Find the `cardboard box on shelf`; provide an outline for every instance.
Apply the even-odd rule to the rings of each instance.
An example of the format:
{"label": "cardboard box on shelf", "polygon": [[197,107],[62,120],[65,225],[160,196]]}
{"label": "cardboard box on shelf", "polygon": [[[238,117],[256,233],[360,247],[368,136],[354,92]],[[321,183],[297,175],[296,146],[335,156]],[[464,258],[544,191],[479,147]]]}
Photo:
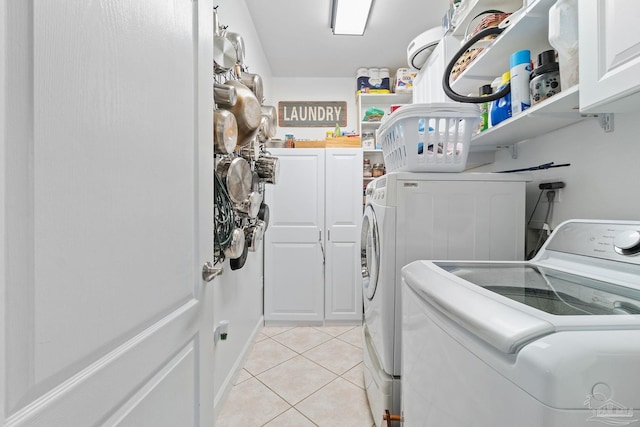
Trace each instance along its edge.
{"label": "cardboard box on shelf", "polygon": [[358,136],[340,136],[342,137],[327,138],[326,143],[326,148],[350,148],[361,147],[361,138]]}
{"label": "cardboard box on shelf", "polygon": [[325,148],[326,144],[325,145],[325,140],[297,140],[295,143],[295,148]]}

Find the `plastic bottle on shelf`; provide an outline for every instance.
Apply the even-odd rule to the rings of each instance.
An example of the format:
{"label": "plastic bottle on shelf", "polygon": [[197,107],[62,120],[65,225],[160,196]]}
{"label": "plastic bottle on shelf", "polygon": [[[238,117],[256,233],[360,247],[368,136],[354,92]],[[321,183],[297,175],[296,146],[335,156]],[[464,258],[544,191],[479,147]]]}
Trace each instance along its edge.
{"label": "plastic bottle on shelf", "polygon": [[[493,93],[497,92],[500,86],[502,81],[502,78],[503,77],[499,76],[494,79],[490,85],[491,89],[491,93]],[[490,102],[488,105],[488,128],[491,128],[492,126],[491,118],[492,110],[494,102]]]}
{"label": "plastic bottle on shelf", "polygon": [[529,92],[531,67],[530,50],[521,50],[514,53],[510,57],[510,72],[511,98],[512,116],[516,116],[531,106],[530,91]]}
{"label": "plastic bottle on shelf", "polygon": [[566,90],[579,82],[579,60],[578,56],[579,52],[578,35],[578,0],[558,0],[549,8],[549,42],[555,49],[558,53],[558,60],[560,72],[560,80],[562,88]]}
{"label": "plastic bottle on shelf", "polygon": [[[491,111],[491,125],[494,126],[507,119],[511,117],[511,95],[510,93],[497,100],[492,102]],[[499,90],[503,89],[510,80],[510,72],[508,71],[502,74],[501,83],[500,87],[497,89]]]}
{"label": "plastic bottle on shelf", "polygon": [[[480,104],[481,116],[481,121],[479,125],[478,130],[481,132],[488,129],[489,123],[489,102],[485,102]],[[479,96],[485,96],[492,94],[492,86],[487,84],[480,87],[479,90]]]}

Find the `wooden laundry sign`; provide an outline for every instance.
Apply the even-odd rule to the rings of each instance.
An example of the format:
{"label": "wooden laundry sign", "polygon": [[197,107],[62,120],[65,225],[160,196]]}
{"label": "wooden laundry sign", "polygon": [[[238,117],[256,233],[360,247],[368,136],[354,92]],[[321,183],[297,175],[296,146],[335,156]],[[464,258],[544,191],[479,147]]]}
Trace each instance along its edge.
{"label": "wooden laundry sign", "polygon": [[347,127],[347,103],[344,101],[280,101],[278,104],[278,125],[281,127],[333,127],[337,124],[342,127]]}

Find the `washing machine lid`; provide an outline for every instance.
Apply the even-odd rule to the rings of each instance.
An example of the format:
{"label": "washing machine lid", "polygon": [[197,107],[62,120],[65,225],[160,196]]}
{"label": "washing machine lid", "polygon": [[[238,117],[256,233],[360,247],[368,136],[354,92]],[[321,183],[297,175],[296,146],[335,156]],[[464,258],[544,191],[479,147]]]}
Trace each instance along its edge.
{"label": "washing machine lid", "polygon": [[432,309],[504,353],[512,354],[517,352],[528,343],[555,332],[571,330],[640,329],[640,290],[538,266],[528,263],[511,262],[507,263],[483,262],[439,262],[417,261],[404,266],[402,273],[403,280]]}
{"label": "washing machine lid", "polygon": [[619,246],[629,246],[629,236],[640,229],[640,222],[572,220],[559,225],[537,256],[530,262],[506,262],[482,261],[464,262],[418,261],[403,267],[403,279],[431,307],[501,351],[507,353],[514,353],[531,341],[556,331],[585,330],[640,330],[640,249],[634,252]]}
{"label": "washing machine lid", "polygon": [[493,264],[465,265],[436,262],[436,265],[454,275],[494,293],[546,313],[558,316],[592,316],[635,315],[640,314],[640,290],[561,271],[529,264]]}
{"label": "washing machine lid", "polygon": [[640,305],[638,290],[601,280],[520,262],[499,263],[491,262],[442,262],[414,261],[403,268],[403,285],[420,300],[416,309],[428,313],[435,323],[473,354],[494,368],[496,372],[549,408],[568,409],[592,409],[585,400],[597,395],[597,385],[605,382],[616,388],[616,395],[626,407],[638,408],[637,380],[640,366],[637,355],[640,350],[640,315],[634,314]]}
{"label": "washing machine lid", "polygon": [[402,268],[402,279],[420,298],[424,304],[486,342],[501,352],[509,354],[515,353],[525,344],[540,337],[553,333],[556,329],[553,323],[490,297],[475,290],[476,286],[454,275],[439,265],[426,261],[415,261]]}

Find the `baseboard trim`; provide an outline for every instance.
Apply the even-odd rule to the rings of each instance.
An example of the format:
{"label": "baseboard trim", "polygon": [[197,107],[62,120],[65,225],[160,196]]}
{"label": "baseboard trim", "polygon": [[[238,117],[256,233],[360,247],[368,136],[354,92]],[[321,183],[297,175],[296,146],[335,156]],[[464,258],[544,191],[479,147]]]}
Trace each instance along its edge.
{"label": "baseboard trim", "polygon": [[224,403],[227,399],[240,373],[244,366],[253,346],[256,335],[258,334],[263,327],[264,323],[264,318],[262,315],[258,320],[254,328],[237,359],[224,381],[214,400],[214,412],[216,420]]}

